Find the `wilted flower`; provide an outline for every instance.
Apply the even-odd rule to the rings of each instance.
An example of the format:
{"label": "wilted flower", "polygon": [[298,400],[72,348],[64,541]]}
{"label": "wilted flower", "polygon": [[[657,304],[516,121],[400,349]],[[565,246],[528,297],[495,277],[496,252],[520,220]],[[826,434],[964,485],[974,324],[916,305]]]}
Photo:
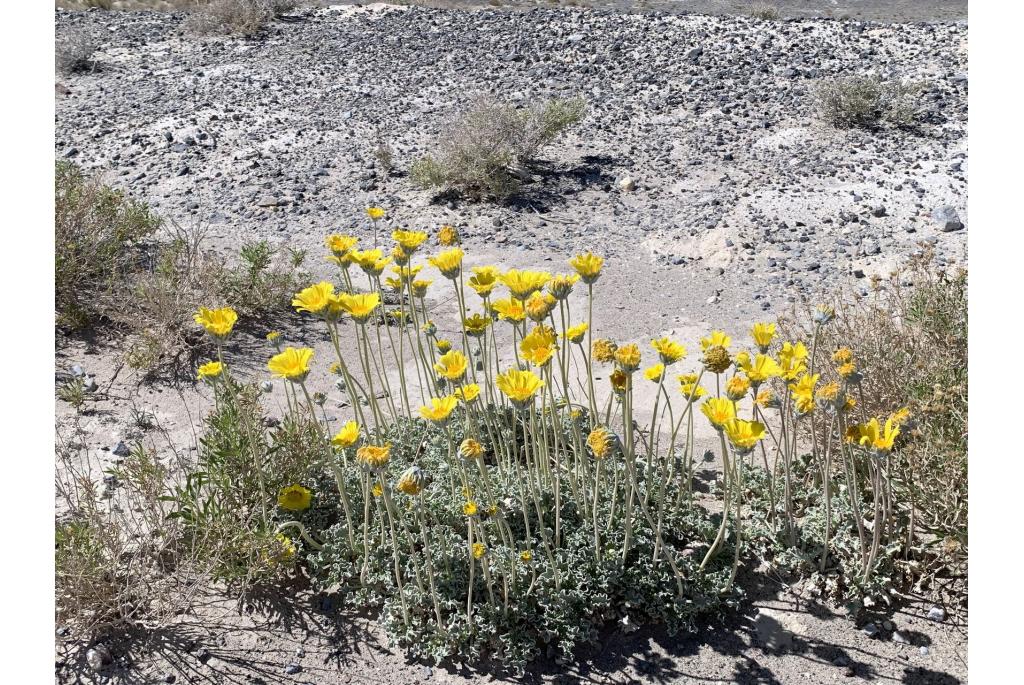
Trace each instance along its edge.
{"label": "wilted flower", "polygon": [[356,422],[349,420],[342,428],[331,440],[332,445],[339,448],[346,448],[350,447],[358,441],[360,429]]}
{"label": "wilted flower", "polygon": [[202,306],[194,317],[195,322],[203,327],[206,332],[217,340],[224,340],[229,336],[238,318],[236,311],[230,307],[225,307],[217,309],[208,309]]}
{"label": "wilted flower", "polygon": [[592,347],[592,354],[595,360],[601,363],[609,363],[614,361],[617,349],[617,345],[613,342],[607,339],[602,338],[594,341]]}
{"label": "wilted flower", "polygon": [[567,275],[555,275],[547,284],[548,290],[555,299],[560,301],[565,300],[572,291],[573,287],[580,279],[579,274],[569,274]]}
{"label": "wilted flower", "polygon": [[207,381],[211,381],[217,378],[223,373],[224,367],[223,363],[219,361],[210,361],[200,366],[197,371],[198,375],[198,380]]}
{"label": "wilted flower", "polygon": [[524,307],[527,314],[532,320],[539,323],[546,319],[557,304],[557,300],[549,293],[544,293],[537,291],[532,294],[524,303]]}
{"label": "wilted flower", "polygon": [[300,382],[304,381],[309,372],[309,363],[314,353],[313,349],[288,347],[283,351],[272,357],[268,363],[268,368],[274,376],[284,378],[294,382]]}
{"label": "wilted flower", "polygon": [[832,306],[824,304],[819,304],[811,316],[814,322],[820,325],[826,325],[832,321],[835,317],[835,311]]}
{"label": "wilted flower", "polygon": [[609,375],[609,380],[612,386],[613,391],[619,394],[625,393],[628,388],[630,375],[621,369],[617,368]]}
{"label": "wilted flower", "polygon": [[440,357],[434,367],[435,371],[446,379],[453,381],[460,381],[465,375],[468,365],[468,360],[464,354],[456,350],[451,350]]}
{"label": "wilted flower", "polygon": [[278,505],[283,509],[291,511],[303,511],[309,508],[311,501],[311,491],[299,484],[294,484],[281,489],[278,496]]}
{"label": "wilted flower", "polygon": [[458,399],[453,395],[442,398],[430,398],[431,407],[424,406],[420,408],[420,414],[423,418],[436,423],[442,423],[447,420],[449,416],[457,405]]}
{"label": "wilted flower", "polygon": [[401,492],[410,496],[417,496],[425,489],[428,483],[426,475],[420,467],[412,465],[402,473],[396,484],[396,488]]}
{"label": "wilted flower", "polygon": [[423,333],[428,337],[433,337],[436,333],[436,326],[431,320],[427,320],[420,328]]}
{"label": "wilted flower", "polygon": [[463,440],[458,449],[460,455],[467,460],[474,461],[484,455],[484,447],[477,441],[471,438],[467,438]]}
{"label": "wilted flower", "polygon": [[596,459],[603,459],[610,455],[614,444],[614,435],[606,428],[602,426],[596,426],[589,434],[586,441],[588,446]]}
{"label": "wilted flower", "polygon": [[390,451],[391,445],[389,443],[381,446],[375,445],[365,445],[359,448],[356,453],[356,460],[366,468],[370,470],[380,470],[387,464],[390,458]]}
{"label": "wilted flower", "polygon": [[605,260],[601,257],[588,252],[576,256],[569,260],[569,264],[575,269],[582,279],[584,283],[590,285],[596,282],[600,276],[604,261]]}
{"label": "wilted flower", "polygon": [[447,278],[453,280],[459,277],[461,271],[462,261],[464,254],[463,250],[456,247],[438,254],[437,256],[428,258],[428,262],[436,268]]}
{"label": "wilted flower", "polygon": [[544,386],[544,382],[530,371],[522,371],[515,369],[510,369],[503,374],[497,375],[496,382],[497,387],[515,403],[521,407],[530,401],[539,389]]}
{"label": "wilted flower", "polygon": [[839,365],[847,364],[853,362],[853,352],[849,347],[841,346],[834,351],[832,358],[835,363]]}
{"label": "wilted flower", "polygon": [[822,386],[815,391],[815,399],[820,407],[832,409],[838,409],[842,406],[844,399],[841,395],[840,387],[838,383],[832,382]]}
{"label": "wilted flower", "polygon": [[770,388],[766,388],[757,393],[755,400],[757,405],[763,408],[776,408],[780,406],[778,399]]}

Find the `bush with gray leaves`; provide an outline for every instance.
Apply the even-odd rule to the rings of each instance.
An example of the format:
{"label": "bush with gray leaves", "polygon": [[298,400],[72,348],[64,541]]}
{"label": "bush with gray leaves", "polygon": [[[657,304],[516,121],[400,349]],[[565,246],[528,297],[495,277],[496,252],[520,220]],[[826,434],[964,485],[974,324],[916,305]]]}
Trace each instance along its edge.
{"label": "bush with gray leaves", "polygon": [[820,82],[814,90],[815,103],[820,117],[828,124],[837,128],[861,128],[874,129],[887,125],[898,128],[909,128],[918,124],[921,118],[919,97],[924,89],[923,83],[894,80],[882,80],[878,75],[837,78]]}
{"label": "bush with gray leaves", "polygon": [[66,76],[90,70],[94,65],[92,58],[98,46],[96,41],[88,31],[77,29],[72,29],[57,37],[55,53],[55,67],[59,73]]}
{"label": "bush with gray leaves", "polygon": [[186,26],[195,33],[204,35],[218,34],[252,36],[262,30],[268,22],[295,9],[299,4],[299,0],[212,0],[194,11]]}

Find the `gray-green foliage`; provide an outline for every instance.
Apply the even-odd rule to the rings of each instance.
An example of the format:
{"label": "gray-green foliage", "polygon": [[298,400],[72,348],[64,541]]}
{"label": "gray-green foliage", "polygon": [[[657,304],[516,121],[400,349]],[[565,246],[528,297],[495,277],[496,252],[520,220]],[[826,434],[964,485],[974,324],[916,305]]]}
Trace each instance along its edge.
{"label": "gray-green foliage", "polygon": [[447,122],[433,153],[418,160],[411,169],[412,180],[423,187],[437,187],[454,189],[474,197],[492,196],[502,198],[515,193],[520,187],[526,174],[525,167],[543,148],[551,143],[566,129],[582,120],[587,108],[584,98],[556,99],[519,108],[510,103],[490,97],[480,97],[475,100],[467,111],[456,116]]}
{"label": "gray-green foliage", "polygon": [[920,117],[919,97],[924,88],[923,84],[916,82],[905,82],[897,80],[883,80],[877,76],[852,76],[821,81],[814,90],[815,103],[821,118],[827,123],[838,128],[876,128],[887,125],[899,128],[909,128],[918,124]]}
{"label": "gray-green foliage", "polygon": [[226,34],[248,36],[258,33],[273,19],[294,9],[299,5],[298,0],[210,0],[195,9],[188,22],[188,26],[193,32],[201,34]]}

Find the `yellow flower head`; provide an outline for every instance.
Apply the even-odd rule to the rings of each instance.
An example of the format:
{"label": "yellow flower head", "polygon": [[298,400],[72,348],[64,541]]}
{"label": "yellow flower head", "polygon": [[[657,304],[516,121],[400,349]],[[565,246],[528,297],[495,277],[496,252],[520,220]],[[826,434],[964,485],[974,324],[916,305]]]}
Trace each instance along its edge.
{"label": "yellow flower head", "polygon": [[444,277],[453,280],[459,277],[461,270],[464,253],[462,249],[456,247],[440,253],[437,256],[428,258],[428,262],[440,271]]}
{"label": "yellow flower head", "polygon": [[198,380],[212,380],[217,378],[223,373],[224,365],[219,361],[211,361],[201,365],[198,369]]}
{"label": "yellow flower head", "polygon": [[733,364],[726,347],[719,345],[714,345],[709,347],[704,348],[704,354],[703,361],[705,368],[714,373],[723,373]]}
{"label": "yellow flower head", "polygon": [[446,339],[438,339],[435,344],[437,349],[441,354],[445,354],[451,350],[452,346],[451,342]]}
{"label": "yellow flower head", "polygon": [[374,497],[381,497],[383,494],[383,487],[379,482],[375,482],[372,487],[371,492]]}
{"label": "yellow flower head", "polygon": [[609,380],[612,386],[613,391],[620,395],[626,392],[627,388],[628,388],[630,375],[621,369],[617,367],[609,376]]}
{"label": "yellow flower head", "polygon": [[473,462],[483,456],[484,452],[483,446],[477,441],[471,438],[467,438],[463,440],[458,449],[460,455],[465,459]]}
{"label": "yellow flower head", "polygon": [[833,361],[838,365],[847,364],[853,362],[853,355],[852,351],[849,347],[843,346],[836,349],[832,356]]}
{"label": "yellow flower head", "polygon": [[459,233],[455,227],[448,225],[442,225],[438,232],[438,243],[443,246],[452,246],[460,243],[460,237]]}
{"label": "yellow flower head", "polygon": [[468,279],[468,285],[481,297],[485,298],[489,296],[498,282],[499,272],[495,266],[478,266],[471,269],[474,275]]}
{"label": "yellow flower head", "polygon": [[488,552],[485,544],[477,542],[479,543],[473,543],[472,548],[472,554],[473,558],[478,560],[482,558]]}
{"label": "yellow flower head", "polygon": [[462,510],[464,516],[471,517],[477,515],[478,511],[478,507],[474,500],[467,500],[463,506]]}
{"label": "yellow flower head", "polygon": [[686,354],[685,348],[680,344],[665,337],[651,341],[651,347],[658,353],[662,363],[668,366],[682,359]]}
{"label": "yellow flower head", "polygon": [[515,369],[510,369],[503,374],[497,375],[496,384],[501,392],[507,396],[515,403],[521,407],[530,402],[539,389],[544,386],[544,382],[531,371],[522,371]]}
{"label": "yellow flower head", "polygon": [[380,304],[380,294],[375,292],[373,293],[353,294],[343,293],[339,295],[340,306],[351,316],[354,321],[360,324],[365,324]]}
{"label": "yellow flower head", "polygon": [[331,440],[333,446],[344,449],[350,447],[358,441],[360,430],[359,426],[355,421],[349,420],[342,428]]}
{"label": "yellow flower head", "polygon": [[501,319],[515,323],[524,320],[526,315],[525,309],[521,301],[514,298],[508,298],[494,301],[491,305],[491,309],[497,312]]}
{"label": "yellow flower head", "polygon": [[561,301],[566,299],[572,291],[575,284],[581,277],[577,274],[568,274],[566,275],[555,275],[547,284],[547,289],[556,300]]}
{"label": "yellow flower head", "polygon": [[412,281],[411,286],[413,296],[419,298],[425,297],[428,288],[433,281],[431,280],[426,280],[418,279]]}
{"label": "yellow flower head", "polygon": [[485,333],[487,328],[492,322],[491,318],[478,314],[474,314],[464,320],[464,327],[467,334],[473,337],[479,337]]}
{"label": "yellow flower head", "polygon": [[507,287],[514,298],[521,300],[525,300],[534,293],[542,289],[551,277],[549,273],[545,272],[511,269],[499,277],[500,281]]}
{"label": "yellow flower head", "polygon": [[838,366],[837,372],[843,379],[849,379],[857,373],[857,366],[852,362],[848,362]]}
{"label": "yellow flower head", "polygon": [[819,374],[810,375],[805,373],[796,383],[790,383],[788,387],[791,391],[795,406],[799,414],[804,414],[808,413],[814,409],[814,396],[815,388],[819,379]]}
{"label": "yellow flower head", "polygon": [[644,372],[645,378],[653,382],[657,383],[661,382],[664,376],[665,366],[663,363],[659,363],[647,368]]}
{"label": "yellow flower head", "polygon": [[462,352],[456,350],[452,350],[442,355],[434,366],[435,371],[440,375],[451,381],[460,381],[465,375],[468,365],[468,360]]}
{"label": "yellow flower head", "polygon": [[381,219],[385,216],[385,211],[383,208],[375,206],[371,206],[366,209],[367,216],[373,221],[377,221]]}
{"label": "yellow flower head", "polygon": [[326,237],[325,242],[327,247],[335,257],[341,258],[356,246],[358,242],[358,238],[347,235],[332,234]]}
{"label": "yellow flower head", "polygon": [[604,459],[611,454],[615,443],[614,436],[608,429],[603,426],[596,426],[589,434],[586,441],[588,446],[596,459]]}
{"label": "yellow flower head", "polygon": [[638,345],[631,343],[617,349],[614,356],[618,367],[627,373],[631,373],[639,369],[641,361],[641,354]]}
{"label": "yellow flower head", "polygon": [[408,253],[399,245],[397,245],[392,248],[390,255],[392,259],[398,267],[402,267],[407,266],[412,255]]}
{"label": "yellow flower head", "polygon": [[805,372],[807,367],[805,361],[808,356],[808,352],[802,341],[795,344],[786,341],[778,354],[780,366],[782,370],[782,378],[789,380],[793,380]]}
{"label": "yellow flower head", "polygon": [[534,321],[539,323],[547,317],[557,304],[555,297],[549,293],[544,293],[537,291],[532,294],[524,303],[524,307],[528,316]]}
{"label": "yellow flower head", "polygon": [[524,550],[519,555],[521,562],[526,563],[531,563],[533,556],[531,550]]}
{"label": "yellow flower head", "polygon": [[310,507],[311,499],[311,491],[299,484],[293,484],[280,490],[278,497],[278,505],[283,509],[290,511],[304,511]]}
{"label": "yellow flower head", "polygon": [[706,394],[706,390],[701,386],[696,384],[696,374],[678,376],[680,383],[680,391],[690,403],[702,397]]}
{"label": "yellow flower head", "polygon": [[271,343],[276,345],[278,342],[281,336],[280,332],[276,331],[271,331],[266,334],[266,340]]}
{"label": "yellow flower head", "polygon": [[751,336],[755,344],[762,353],[766,353],[772,342],[776,334],[776,323],[757,323],[752,326]]}
{"label": "yellow flower head", "polygon": [[396,241],[403,251],[411,256],[421,244],[427,240],[428,236],[427,232],[404,230],[396,230],[392,232],[392,238]]}
{"label": "yellow flower head", "polygon": [[815,391],[815,398],[819,404],[833,404],[838,400],[840,393],[840,387],[838,383],[832,382],[822,386]]}
{"label": "yellow flower head", "polygon": [[375,445],[365,445],[359,448],[356,453],[356,460],[366,468],[370,470],[380,470],[389,463],[391,445],[389,443],[381,446]]}
{"label": "yellow flower head", "polygon": [[527,361],[538,366],[545,366],[555,354],[556,348],[554,331],[541,325],[536,327],[520,341],[520,351]]}
{"label": "yellow flower head", "polygon": [[759,422],[733,418],[726,421],[722,427],[728,439],[738,453],[746,453],[753,449],[759,441],[765,437],[765,426]]}
{"label": "yellow flower head", "polygon": [[735,418],[735,403],[729,399],[723,398],[710,398],[701,405],[701,411],[709,420],[714,427],[721,429],[731,419]]}
{"label": "yellow flower head", "polygon": [[455,390],[454,395],[465,404],[471,403],[480,395],[480,386],[474,382],[470,384],[466,384]]}
{"label": "yellow flower head", "polygon": [[437,329],[435,324],[431,320],[427,320],[424,324],[421,325],[421,330],[425,335],[429,337],[433,337],[436,333]]}
{"label": "yellow flower head", "polygon": [[735,375],[726,381],[726,394],[729,399],[735,401],[741,400],[749,392],[751,384],[749,379],[745,376]]}
{"label": "yellow flower head", "polygon": [[763,408],[774,408],[779,406],[779,402],[773,391],[769,388],[762,389],[764,390],[759,391],[755,399],[757,405]]}
{"label": "yellow flower head", "polygon": [[569,264],[573,267],[580,276],[584,283],[590,285],[596,282],[600,276],[604,261],[605,260],[601,257],[588,252],[576,256],[569,260]]}
{"label": "yellow flower head", "polygon": [[226,339],[231,332],[238,318],[236,311],[230,307],[225,307],[217,309],[208,309],[202,306],[194,317],[195,322],[203,327],[206,332],[213,337],[221,340]]}
{"label": "yellow flower head", "polygon": [[291,562],[297,554],[297,547],[291,539],[281,533],[276,533],[274,537],[274,543],[276,547],[275,553],[267,556],[269,562],[276,564],[282,564]]}
{"label": "yellow flower head", "polygon": [[607,339],[598,339],[593,342],[592,349],[592,355],[595,360],[601,363],[609,363],[615,360],[615,355],[618,348],[615,343]]}
{"label": "yellow flower head", "polygon": [[854,397],[847,395],[840,410],[846,412],[852,410],[856,405],[856,400]]}
{"label": "yellow flower head", "polygon": [[373,268],[377,261],[384,257],[382,249],[375,249],[357,250],[351,250],[349,254],[351,261],[357,264],[365,270]]}
{"label": "yellow flower head", "polygon": [[753,384],[757,385],[771,378],[780,376],[783,370],[773,358],[765,354],[757,354],[753,361],[741,367],[747,377]]}
{"label": "yellow flower head", "polygon": [[458,398],[453,395],[450,395],[443,398],[430,398],[431,407],[423,406],[420,409],[420,414],[423,418],[436,423],[444,423],[458,404]]}
{"label": "yellow flower head", "polygon": [[892,413],[889,418],[895,425],[900,426],[907,422],[911,415],[909,408],[903,407]]}
{"label": "yellow flower head", "polygon": [[410,496],[417,496],[425,489],[428,484],[428,480],[426,475],[420,467],[412,465],[402,473],[396,484],[396,488],[401,492]]}
{"label": "yellow flower head", "polygon": [[813,321],[817,324],[822,325],[826,325],[832,321],[835,317],[835,310],[831,305],[821,304],[815,307],[812,317]]}
{"label": "yellow flower head", "polygon": [[309,373],[309,364],[314,352],[312,348],[300,348],[286,347],[283,351],[272,357],[268,363],[268,368],[275,377],[279,377],[295,382],[303,382]]}
{"label": "yellow flower head", "polygon": [[900,426],[890,417],[886,422],[883,428],[877,418],[872,418],[868,422],[850,427],[846,434],[846,440],[874,450],[880,453],[890,452],[900,432]]}
{"label": "yellow flower head", "polygon": [[334,294],[335,289],[333,284],[327,281],[321,281],[302,290],[293,297],[292,306],[299,312],[306,312],[314,314],[319,314],[327,308]]}
{"label": "yellow flower head", "polygon": [[700,343],[703,350],[707,350],[712,347],[720,347],[728,349],[732,342],[730,337],[723,332],[718,330],[713,330],[709,335],[701,339]]}
{"label": "yellow flower head", "polygon": [[581,344],[588,328],[588,324],[585,322],[568,328],[563,335],[572,343],[577,344]]}
{"label": "yellow flower head", "polygon": [[392,271],[404,282],[409,282],[413,280],[423,268],[422,265],[412,266],[412,267],[405,265],[399,265],[401,266],[392,267]]}

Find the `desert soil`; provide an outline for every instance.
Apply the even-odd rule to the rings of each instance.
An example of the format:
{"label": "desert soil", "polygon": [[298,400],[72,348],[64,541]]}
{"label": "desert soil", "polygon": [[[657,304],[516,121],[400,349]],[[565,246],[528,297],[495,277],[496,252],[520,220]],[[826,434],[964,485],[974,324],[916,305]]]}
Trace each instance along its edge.
{"label": "desert soil", "polygon": [[[607,255],[608,265],[598,289],[597,333],[624,343],[673,334],[692,350],[711,327],[725,328],[745,343],[748,324],[804,307],[826,291],[864,295],[871,275],[884,275],[926,244],[943,264],[967,264],[967,28],[958,3],[898,3],[908,14],[871,15],[886,3],[851,3],[871,17],[930,21],[910,24],[814,19],[768,23],[742,17],[545,9],[522,11],[375,6],[302,10],[275,23],[256,39],[190,37],[181,30],[184,15],[149,12],[56,12],[56,31],[86,28],[101,42],[94,72],[57,80],[55,155],[94,170],[180,224],[208,224],[208,248],[230,256],[251,239],[309,250],[312,278],[330,278],[330,264],[318,261],[326,232],[351,232],[373,241],[362,210],[371,203],[388,209],[387,224],[432,229],[446,223],[459,227],[470,264],[567,270],[566,259],[584,249]],[[864,679],[919,683],[966,681],[966,629],[959,620],[925,620],[929,604],[919,602],[858,622],[760,573],[751,603],[732,623],[678,638],[619,625],[576,667],[540,662],[527,679],[566,682],[826,682]],[[232,600],[213,596],[190,617],[145,639],[116,642],[117,668],[101,676],[87,670],[79,643],[59,641],[58,682],[198,682],[456,682],[505,676],[408,663],[365,617],[340,615],[309,590],[297,589],[295,604],[268,603],[240,616]],[[482,91],[521,101],[580,94],[590,101],[586,120],[548,150],[522,195],[508,204],[473,204],[413,188],[405,172],[429,147],[449,117]],[[56,351],[58,381],[74,363],[97,377],[102,397],[79,425],[95,463],[110,464],[118,443],[140,437],[130,418],[132,406],[153,414],[162,430],[146,439],[193,443],[193,427],[210,403],[209,393],[182,378],[144,379],[121,364],[122,349],[100,339],[63,341]],[[925,82],[923,124],[917,131],[841,131],[825,127],[814,114],[810,91],[818,79],[867,72]],[[262,379],[267,351],[258,322],[235,337],[227,357],[237,371]],[[331,354],[323,332],[296,317],[282,325],[289,342],[312,346],[325,366]],[[436,322],[453,339],[459,326],[447,289],[436,288]],[[379,135],[394,149],[396,172],[387,176],[377,169],[372,152]],[[346,416],[342,398],[322,373],[318,382],[337,420]],[[76,421],[69,407],[57,402],[57,432],[69,433]],[[941,225],[931,215],[950,206],[960,221]],[[684,3],[695,10],[720,11],[710,2]],[[874,638],[863,632],[865,620],[878,623]]]}

